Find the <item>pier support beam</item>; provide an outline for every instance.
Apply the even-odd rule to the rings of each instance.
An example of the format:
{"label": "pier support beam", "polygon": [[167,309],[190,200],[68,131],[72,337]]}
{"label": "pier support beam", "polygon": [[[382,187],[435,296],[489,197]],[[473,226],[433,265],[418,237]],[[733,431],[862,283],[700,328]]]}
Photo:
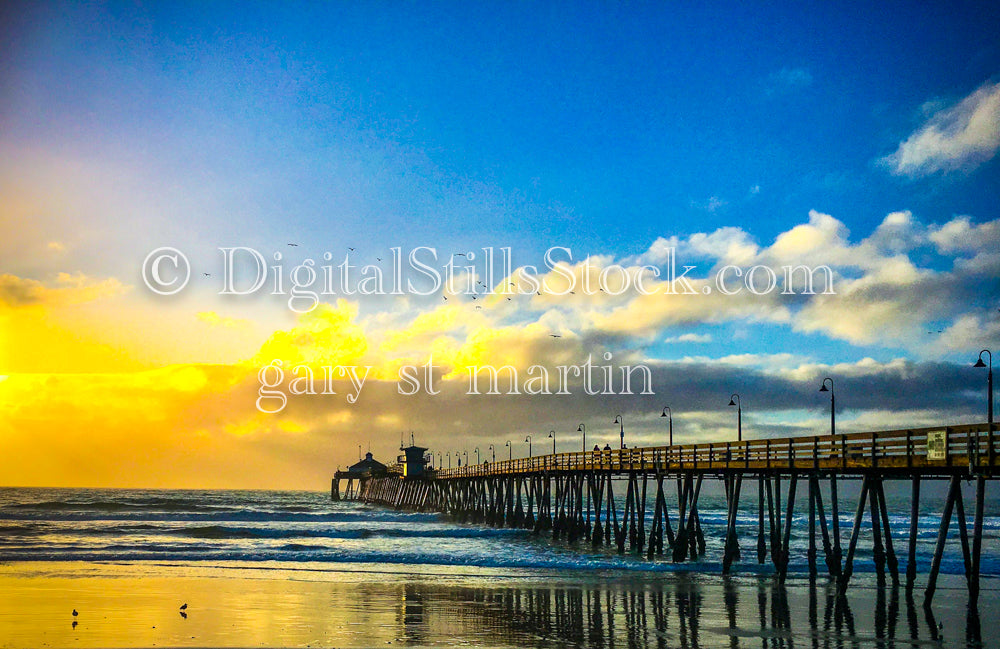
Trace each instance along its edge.
{"label": "pier support beam", "polygon": [[906,579],[906,587],[908,591],[913,589],[916,577],[916,547],[919,517],[920,483],[920,477],[914,476],[911,482],[911,502],[910,521],[907,562]]}

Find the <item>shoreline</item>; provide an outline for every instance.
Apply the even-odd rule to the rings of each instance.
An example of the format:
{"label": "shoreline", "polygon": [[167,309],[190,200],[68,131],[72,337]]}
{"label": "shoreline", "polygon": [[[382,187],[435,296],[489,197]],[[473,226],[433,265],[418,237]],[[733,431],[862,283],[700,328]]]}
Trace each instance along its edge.
{"label": "shoreline", "polygon": [[459,566],[447,574],[436,566],[413,565],[372,570],[370,566],[309,566],[135,562],[16,562],[0,564],[0,647],[49,646],[98,647],[174,646],[309,646],[368,647],[402,643],[411,646],[484,645],[502,647],[565,644],[580,646],[759,646],[762,637],[787,638],[796,641],[882,643],[897,637],[901,647],[929,641],[943,647],[975,646],[979,620],[997,619],[1000,609],[1000,580],[984,580],[977,621],[969,617],[963,577],[942,576],[939,597],[929,612],[922,609],[922,590],[908,603],[904,588],[877,588],[875,578],[855,578],[842,605],[834,596],[830,580],[789,579],[783,586],[770,576],[619,572],[600,575],[583,571],[486,571]]}

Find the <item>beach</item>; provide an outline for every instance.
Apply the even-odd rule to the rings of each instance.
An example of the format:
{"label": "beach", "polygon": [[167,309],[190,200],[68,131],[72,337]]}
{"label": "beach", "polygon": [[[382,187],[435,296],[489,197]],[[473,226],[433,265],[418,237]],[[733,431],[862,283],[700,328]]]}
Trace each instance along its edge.
{"label": "beach", "polygon": [[[968,616],[963,580],[947,576],[931,612],[907,601],[904,588],[880,590],[866,580],[851,588],[845,600],[838,603],[827,580],[792,579],[782,587],[769,577],[724,578],[719,575],[643,573],[580,576],[563,572],[525,571],[458,571],[414,565],[382,570],[358,565],[298,567],[140,563],[28,563],[0,565],[0,647],[136,647],[155,646],[270,647],[481,646],[504,647],[748,647],[789,646],[840,647],[979,646],[980,631]],[[996,580],[987,580],[980,607],[980,620],[995,620],[1000,611]]]}

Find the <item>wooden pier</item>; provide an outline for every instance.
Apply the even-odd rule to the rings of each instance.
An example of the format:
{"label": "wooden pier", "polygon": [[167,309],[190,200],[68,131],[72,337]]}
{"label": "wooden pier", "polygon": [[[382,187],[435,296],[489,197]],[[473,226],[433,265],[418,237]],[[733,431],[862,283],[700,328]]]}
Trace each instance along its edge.
{"label": "wooden pier", "polygon": [[[763,565],[769,557],[780,582],[788,573],[792,523],[798,495],[806,495],[808,518],[808,569],[813,578],[819,573],[819,550],[821,546],[825,572],[837,581],[841,594],[849,587],[865,512],[870,515],[872,552],[878,580],[901,579],[883,484],[888,480],[910,480],[911,491],[909,531],[906,547],[905,587],[913,590],[916,580],[916,545],[921,483],[926,480],[948,480],[938,535],[925,589],[925,603],[932,601],[953,515],[956,519],[971,603],[978,599],[986,479],[994,479],[998,462],[995,437],[999,426],[986,423],[888,431],[551,454],[428,472],[419,478],[405,479],[397,473],[362,480],[356,498],[402,509],[443,512],[462,522],[531,529],[568,542],[582,542],[645,555],[649,560],[665,556],[676,563],[703,557],[707,545],[699,517],[699,498],[705,478],[721,481],[727,501],[727,522],[721,561],[724,574],[742,557],[736,515],[750,506],[757,516],[755,561]],[[845,552],[839,521],[838,480],[861,480],[860,494]],[[968,527],[961,481],[976,481],[972,531]],[[757,502],[740,503],[744,480],[756,481]],[[826,499],[820,484],[828,484]]]}

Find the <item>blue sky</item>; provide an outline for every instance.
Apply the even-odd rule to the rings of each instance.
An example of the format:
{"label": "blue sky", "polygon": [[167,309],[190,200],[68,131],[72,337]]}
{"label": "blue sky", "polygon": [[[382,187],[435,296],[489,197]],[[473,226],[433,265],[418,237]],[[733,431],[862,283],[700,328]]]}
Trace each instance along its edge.
{"label": "blue sky", "polygon": [[[726,263],[828,263],[838,274],[837,299],[745,299],[705,303],[622,300],[528,301],[460,314],[438,299],[329,301],[329,310],[349,313],[383,363],[439,352],[455,361],[488,348],[487,338],[525,363],[609,350],[633,360],[682,365],[701,377],[728,367],[748,393],[757,387],[771,395],[760,406],[807,427],[820,420],[810,405],[793,414],[769,380],[812,382],[822,372],[870,378],[869,388],[902,376],[952,378],[956,396],[937,410],[904,398],[885,413],[871,405],[853,414],[858,428],[897,421],[900,409],[922,422],[948,417],[974,420],[974,391],[965,391],[953,370],[1000,343],[1000,161],[1000,10],[995,3],[817,3],[793,7],[711,2],[688,6],[588,3],[219,3],[6,3],[0,13],[0,159],[2,304],[13,313],[4,372],[69,374],[94,361],[96,371],[144,371],[184,364],[232,364],[257,359],[280,332],[317,331],[277,300],[219,298],[219,246],[246,245],[296,261],[331,251],[338,261],[351,246],[362,264],[388,258],[390,247],[435,246],[445,257],[454,252],[511,246],[516,265],[539,264],[545,249],[560,245],[604,264],[662,266],[668,244],[705,279]],[[173,300],[160,300],[142,289],[139,268],[147,252],[165,244],[185,250],[197,271],[190,290]],[[47,332],[51,350],[84,339],[90,347],[24,357],[13,342],[22,331]],[[421,421],[412,412],[383,423],[387,430]],[[557,330],[568,347],[554,351],[540,342]],[[297,425],[318,432],[320,421],[302,414]],[[710,435],[712,415],[697,422]],[[26,303],[47,309],[26,316]]]}
{"label": "blue sky", "polygon": [[[284,199],[235,206],[296,233],[326,229],[336,240],[344,237],[334,220],[386,237],[401,226],[417,241],[426,229],[406,224],[440,210],[446,226],[432,236],[492,242],[495,238],[459,232],[472,203],[485,226],[528,245],[544,243],[544,235],[579,249],[589,244],[624,254],[640,252],[655,237],[739,224],[765,242],[814,209],[832,214],[861,235],[870,231],[891,211],[906,209],[931,222],[966,213],[982,221],[996,216],[996,164],[968,173],[911,181],[887,174],[875,164],[923,121],[931,105],[962,98],[997,75],[1000,57],[995,36],[1000,18],[996,7],[916,4],[875,8],[821,4],[794,10],[713,3],[692,7],[579,5],[574,7],[380,3],[292,6],[214,4],[210,7],[163,3],[151,7],[58,5],[13,12],[13,54],[8,56],[9,101],[7,140],[51,142],[190,182],[208,167],[215,179],[251,191],[262,174]],[[348,164],[369,186],[341,188],[328,171]]]}

